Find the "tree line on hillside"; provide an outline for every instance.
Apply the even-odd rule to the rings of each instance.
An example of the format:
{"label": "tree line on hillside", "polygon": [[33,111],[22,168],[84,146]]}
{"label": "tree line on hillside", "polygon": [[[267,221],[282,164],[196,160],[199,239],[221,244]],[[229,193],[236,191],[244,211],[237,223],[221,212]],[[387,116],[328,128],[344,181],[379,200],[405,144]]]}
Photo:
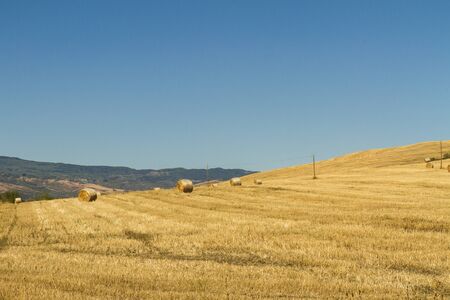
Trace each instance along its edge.
{"label": "tree line on hillside", "polygon": [[[21,198],[21,196],[19,192],[15,191],[5,191],[7,192],[0,193],[0,202],[7,203],[14,203],[16,198]],[[51,200],[55,198],[50,195],[50,194],[46,192],[42,192],[31,199],[29,199],[29,201],[40,200]]]}
{"label": "tree line on hillside", "polygon": [[7,192],[0,193],[0,202],[7,202],[14,203],[14,202],[16,198],[20,198],[20,194],[16,191],[5,191]]}

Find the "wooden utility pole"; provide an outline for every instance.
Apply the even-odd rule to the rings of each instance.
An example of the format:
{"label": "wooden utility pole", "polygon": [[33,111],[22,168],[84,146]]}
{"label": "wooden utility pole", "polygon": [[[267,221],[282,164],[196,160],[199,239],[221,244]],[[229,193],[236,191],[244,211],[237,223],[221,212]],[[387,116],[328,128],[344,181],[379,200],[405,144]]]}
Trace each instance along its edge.
{"label": "wooden utility pole", "polygon": [[206,165],[206,180],[208,183],[209,179],[209,171],[208,162]]}
{"label": "wooden utility pole", "polygon": [[317,179],[316,174],[315,160],[315,156],[314,154],[312,158],[313,160],[313,179]]}
{"label": "wooden utility pole", "polygon": [[440,165],[440,169],[443,169],[443,154],[442,141],[440,141],[440,150],[441,158]]}

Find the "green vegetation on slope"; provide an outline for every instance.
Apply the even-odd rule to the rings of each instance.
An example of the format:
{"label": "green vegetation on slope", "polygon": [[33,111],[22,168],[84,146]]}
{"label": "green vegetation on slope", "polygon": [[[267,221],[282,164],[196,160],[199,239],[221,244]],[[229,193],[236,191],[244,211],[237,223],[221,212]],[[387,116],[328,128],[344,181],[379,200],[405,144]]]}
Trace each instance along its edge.
{"label": "green vegetation on slope", "polygon": [[0,202],[5,202],[14,203],[15,199],[20,197],[20,194],[16,191],[5,191],[7,192],[0,193]]}

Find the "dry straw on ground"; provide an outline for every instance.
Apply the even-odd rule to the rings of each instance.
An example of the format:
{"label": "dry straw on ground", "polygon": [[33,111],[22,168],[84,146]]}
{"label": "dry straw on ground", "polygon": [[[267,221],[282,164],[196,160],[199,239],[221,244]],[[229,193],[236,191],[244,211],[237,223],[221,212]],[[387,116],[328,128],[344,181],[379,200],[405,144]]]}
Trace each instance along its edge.
{"label": "dry straw on ground", "polygon": [[230,179],[230,185],[233,186],[241,186],[242,184],[241,179],[237,177]]}
{"label": "dry straw on ground", "polygon": [[[196,192],[187,196],[174,189],[167,189],[159,193],[146,191],[105,195],[94,206],[66,199],[25,202],[19,205],[0,203],[0,299],[448,299],[450,295],[450,263],[449,256],[450,234],[449,206],[450,173],[424,169],[423,158],[438,154],[440,143],[425,143],[398,148],[372,150],[320,162],[321,180],[311,181],[311,165],[305,165],[250,175],[243,178],[244,184],[263,177],[263,186],[250,185],[243,188],[221,188],[195,187]],[[450,142],[446,142],[443,149],[450,149]]]}
{"label": "dry straw on ground", "polygon": [[97,200],[98,196],[98,195],[97,191],[91,188],[85,188],[81,190],[80,191],[78,195],[78,199],[81,201],[87,202],[91,202]]}
{"label": "dry straw on ground", "polygon": [[181,192],[186,193],[190,193],[193,191],[194,187],[192,181],[187,179],[182,179],[177,182],[177,189]]}

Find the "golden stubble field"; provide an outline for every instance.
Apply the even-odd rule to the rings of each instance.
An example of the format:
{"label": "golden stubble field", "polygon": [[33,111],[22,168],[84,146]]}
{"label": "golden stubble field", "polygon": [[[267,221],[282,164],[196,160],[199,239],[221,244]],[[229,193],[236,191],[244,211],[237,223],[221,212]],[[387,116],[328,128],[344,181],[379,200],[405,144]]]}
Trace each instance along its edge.
{"label": "golden stubble field", "polygon": [[[166,190],[106,195],[93,203],[84,203],[71,199],[0,205],[0,299],[54,299],[69,298],[74,299],[121,298],[221,299],[372,298],[427,298],[446,299],[450,297],[450,176],[447,170],[425,169],[424,156],[438,156],[439,143],[424,143],[411,146],[362,152],[318,163],[319,179],[312,181],[310,165],[277,170],[243,178],[243,187],[232,187],[224,182],[215,188],[199,187],[191,194],[181,194],[174,190]],[[255,177],[263,179],[263,185],[257,186],[252,184]],[[445,142],[445,149],[450,149],[450,142]]]}

